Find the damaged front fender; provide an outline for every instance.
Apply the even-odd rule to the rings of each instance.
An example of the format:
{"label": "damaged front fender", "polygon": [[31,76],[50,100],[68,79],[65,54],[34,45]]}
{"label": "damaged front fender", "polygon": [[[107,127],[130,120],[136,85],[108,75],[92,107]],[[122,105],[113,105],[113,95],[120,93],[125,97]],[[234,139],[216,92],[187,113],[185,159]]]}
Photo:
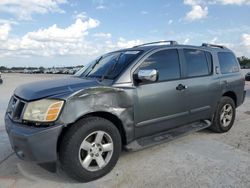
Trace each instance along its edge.
{"label": "damaged front fender", "polygon": [[67,125],[75,122],[82,117],[88,114],[96,112],[104,112],[109,113],[119,118],[122,123],[123,128],[125,133],[125,137],[127,142],[131,141],[134,137],[134,112],[133,108],[134,100],[134,89],[130,88],[122,89],[124,88],[104,87],[94,87],[92,88],[84,89],[76,92],[67,98],[65,106],[60,117],[59,121],[63,122]]}

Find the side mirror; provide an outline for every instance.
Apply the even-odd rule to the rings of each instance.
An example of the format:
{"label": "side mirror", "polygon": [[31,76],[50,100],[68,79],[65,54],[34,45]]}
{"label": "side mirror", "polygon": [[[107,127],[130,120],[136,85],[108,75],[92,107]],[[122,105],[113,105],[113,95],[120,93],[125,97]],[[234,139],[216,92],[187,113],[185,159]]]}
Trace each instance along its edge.
{"label": "side mirror", "polygon": [[148,69],[146,70],[139,70],[137,74],[137,79],[141,81],[142,82],[156,82],[158,79],[158,74],[157,70],[153,69]]}

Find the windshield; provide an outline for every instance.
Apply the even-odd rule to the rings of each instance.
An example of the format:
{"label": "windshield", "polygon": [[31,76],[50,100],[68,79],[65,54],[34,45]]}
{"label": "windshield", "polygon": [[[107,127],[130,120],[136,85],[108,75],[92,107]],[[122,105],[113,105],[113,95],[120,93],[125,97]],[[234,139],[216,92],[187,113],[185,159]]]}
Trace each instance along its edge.
{"label": "windshield", "polygon": [[93,66],[94,62],[95,64],[99,58],[96,60],[92,61],[86,65],[74,74],[74,76],[82,76],[82,75],[88,68]]}
{"label": "windshield", "polygon": [[104,55],[89,63],[89,65],[85,67],[78,71],[75,75],[77,76],[92,77],[104,79],[113,79],[117,77],[125,68],[141,54],[141,51],[121,51],[119,52],[115,52],[107,54]]}

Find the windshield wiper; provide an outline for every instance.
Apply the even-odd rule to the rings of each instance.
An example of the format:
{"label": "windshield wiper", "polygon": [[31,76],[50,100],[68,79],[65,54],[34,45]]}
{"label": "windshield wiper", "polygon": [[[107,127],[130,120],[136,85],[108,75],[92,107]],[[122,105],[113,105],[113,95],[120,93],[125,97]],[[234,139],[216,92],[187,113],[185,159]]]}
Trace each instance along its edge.
{"label": "windshield wiper", "polygon": [[117,58],[116,57],[114,61],[116,62],[108,69],[107,70],[102,76],[100,80],[101,83],[105,78],[105,76],[106,78],[108,74],[109,76],[110,72],[111,72],[115,69],[118,63],[121,56],[122,55],[124,54],[122,53],[121,52]]}

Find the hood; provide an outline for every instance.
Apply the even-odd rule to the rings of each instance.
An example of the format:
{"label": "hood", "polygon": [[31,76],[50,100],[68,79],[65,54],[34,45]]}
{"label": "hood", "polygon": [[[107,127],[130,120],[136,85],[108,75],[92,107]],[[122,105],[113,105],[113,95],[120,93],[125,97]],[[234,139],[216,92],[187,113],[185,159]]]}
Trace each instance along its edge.
{"label": "hood", "polygon": [[77,77],[67,77],[67,78],[51,80],[40,81],[22,85],[16,88],[14,92],[15,95],[27,101],[39,99],[55,95],[66,93],[72,93],[78,90],[82,89],[99,85],[99,83],[95,80],[89,80]]}

